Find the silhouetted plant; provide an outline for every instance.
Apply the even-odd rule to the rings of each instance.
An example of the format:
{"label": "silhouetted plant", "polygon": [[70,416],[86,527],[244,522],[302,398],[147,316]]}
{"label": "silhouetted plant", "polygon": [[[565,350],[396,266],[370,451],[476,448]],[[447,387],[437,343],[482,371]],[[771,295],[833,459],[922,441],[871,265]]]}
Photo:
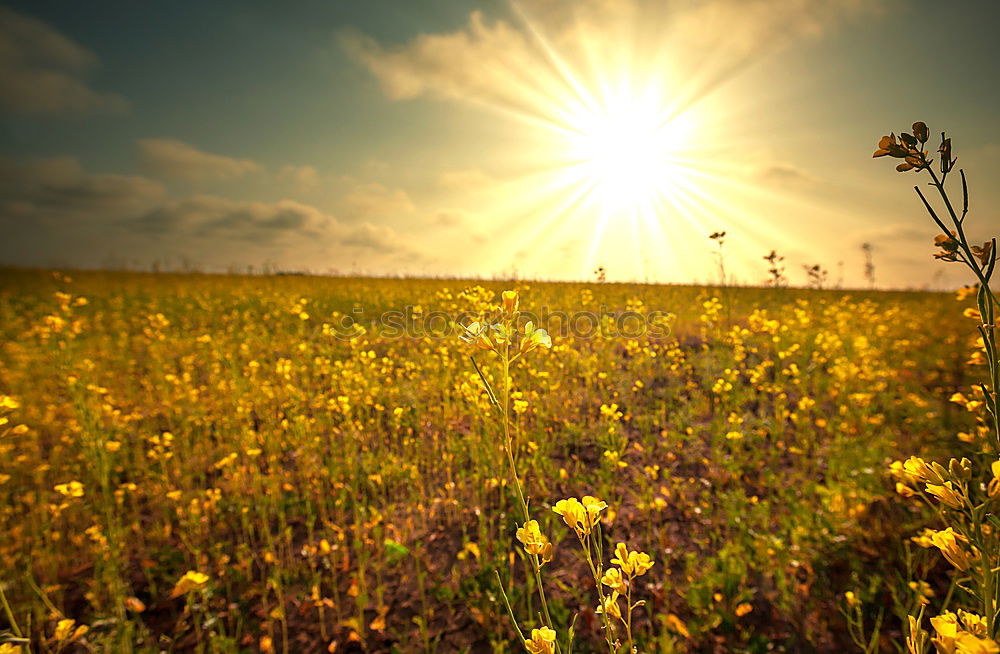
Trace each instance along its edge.
{"label": "silhouetted plant", "polygon": [[724,253],[724,247],[726,232],[724,231],[718,231],[711,234],[709,238],[715,242],[718,248],[716,254],[721,284],[722,286],[726,286],[727,282]]}
{"label": "silhouetted plant", "polygon": [[779,287],[787,285],[787,279],[785,275],[784,257],[777,254],[776,250],[772,250],[769,254],[762,258],[769,263],[768,274],[769,274],[768,285],[775,287]]}
{"label": "silhouetted plant", "polygon": [[873,245],[867,242],[862,244],[861,248],[865,259],[864,272],[864,277],[868,282],[870,288],[874,290],[876,284],[875,279],[875,267],[873,259]]}
{"label": "silhouetted plant", "polygon": [[806,273],[809,288],[822,289],[827,281],[828,275],[828,271],[819,264],[814,264],[812,265],[804,265],[803,268]]}
{"label": "silhouetted plant", "polygon": [[[996,238],[972,246],[965,232],[965,221],[970,208],[966,174],[960,169],[962,202],[960,214],[944,185],[955,164],[950,140],[943,131],[938,151],[940,175],[933,169],[925,147],[930,132],[924,122],[913,123],[911,133],[882,136],[873,157],[889,156],[903,160],[895,167],[899,172],[926,171],[946,211],[943,220],[918,185],[913,187],[931,218],[943,232],[933,241],[941,250],[933,256],[942,261],[963,263],[978,280],[977,309],[965,312],[979,321],[980,350],[970,363],[988,365],[988,380],[977,387],[982,399],[968,399],[960,392],[951,398],[977,415],[980,428],[967,457],[951,458],[947,466],[914,457],[892,464],[891,471],[897,480],[897,489],[903,497],[919,496],[936,510],[945,528],[939,530],[927,529],[912,540],[924,547],[936,547],[956,570],[955,583],[968,594],[959,597],[957,614],[947,610],[930,619],[934,637],[922,628],[923,606],[916,616],[909,615],[906,648],[912,654],[924,654],[929,640],[938,652],[1000,652],[996,639],[1000,621],[1000,521],[996,516],[1000,491],[1000,428],[996,392],[1000,375],[996,337],[996,316],[999,305],[989,285],[996,265]],[[991,430],[994,438],[986,439]]]}

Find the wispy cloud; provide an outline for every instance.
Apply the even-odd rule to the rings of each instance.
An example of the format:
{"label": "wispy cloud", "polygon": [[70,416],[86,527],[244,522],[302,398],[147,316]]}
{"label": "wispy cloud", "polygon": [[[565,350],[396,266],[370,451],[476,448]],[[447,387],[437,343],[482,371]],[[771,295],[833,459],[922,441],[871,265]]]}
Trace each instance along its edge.
{"label": "wispy cloud", "polygon": [[140,169],[150,174],[170,179],[194,183],[214,182],[231,180],[262,170],[261,166],[253,160],[235,158],[203,151],[189,144],[176,139],[140,139],[136,144],[138,162]]}
{"label": "wispy cloud", "polygon": [[44,22],[4,7],[0,7],[0,108],[11,114],[74,115],[93,113],[120,113],[129,110],[129,102],[119,94],[95,90],[88,85],[86,77],[97,65],[98,59],[93,53]]}
{"label": "wispy cloud", "polygon": [[283,252],[307,244],[324,246],[333,250],[355,249],[378,254],[392,254],[405,251],[404,242],[393,228],[367,222],[348,224],[313,206],[290,200],[270,202],[248,202],[207,195],[198,195],[169,202],[123,224],[138,232],[154,234],[180,240],[194,238],[217,244],[235,241],[249,242]]}
{"label": "wispy cloud", "polygon": [[0,158],[0,218],[13,224],[28,221],[43,221],[55,224],[68,221],[100,221],[145,211],[165,196],[165,188],[160,183],[141,176],[94,173],[86,172],[77,160],[71,157],[56,157],[20,161],[9,158]]}
{"label": "wispy cloud", "polygon": [[788,187],[807,185],[816,182],[817,178],[807,171],[793,164],[785,163],[772,163],[758,167],[754,174],[756,179],[768,185]]}
{"label": "wispy cloud", "polygon": [[353,31],[340,34],[341,46],[377,78],[386,96],[397,101],[424,96],[488,102],[497,106],[537,112],[540,105],[580,94],[577,83],[594,84],[596,78],[627,62],[634,74],[669,68],[685,81],[688,96],[702,95],[757,59],[798,39],[819,37],[841,26],[845,21],[876,10],[884,1],[866,2],[859,0],[684,0],[668,3],[645,0],[581,0],[568,9],[565,3],[552,0],[528,0],[518,4],[518,19],[487,19],[481,11],[472,11],[467,25],[455,31],[421,35],[402,45],[386,47],[370,36]]}

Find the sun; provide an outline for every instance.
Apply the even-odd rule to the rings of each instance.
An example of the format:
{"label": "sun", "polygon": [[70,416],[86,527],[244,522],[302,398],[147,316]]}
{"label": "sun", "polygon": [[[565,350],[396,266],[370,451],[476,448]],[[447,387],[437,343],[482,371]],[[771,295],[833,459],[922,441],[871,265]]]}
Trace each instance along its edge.
{"label": "sun", "polygon": [[676,155],[683,146],[689,130],[681,118],[671,117],[655,93],[636,97],[622,92],[575,114],[569,121],[568,145],[571,174],[593,191],[607,209],[622,209],[648,204],[683,181],[683,172]]}

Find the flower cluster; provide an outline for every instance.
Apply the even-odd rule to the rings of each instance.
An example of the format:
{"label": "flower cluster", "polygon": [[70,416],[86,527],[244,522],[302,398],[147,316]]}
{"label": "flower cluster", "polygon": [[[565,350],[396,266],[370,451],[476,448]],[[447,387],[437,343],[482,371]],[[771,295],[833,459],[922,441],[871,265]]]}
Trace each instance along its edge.
{"label": "flower cluster", "polygon": [[532,555],[538,556],[543,564],[551,561],[553,554],[553,545],[544,534],[541,533],[537,520],[528,520],[522,527],[518,528],[516,535],[517,539],[521,542],[524,547],[525,551]]}
{"label": "flower cluster", "polygon": [[572,528],[579,537],[589,535],[600,520],[600,512],[607,508],[607,504],[591,496],[585,496],[580,500],[573,498],[559,500],[553,508],[554,512],[562,517],[566,525]]}
{"label": "flower cluster", "polygon": [[475,345],[477,348],[499,354],[502,347],[513,346],[515,354],[512,359],[539,348],[552,349],[552,340],[546,330],[535,326],[530,320],[523,327],[523,331],[519,331],[517,323],[519,299],[517,292],[509,290],[503,292],[500,304],[495,314],[490,318],[484,318],[463,326],[464,330],[460,337],[463,341]]}
{"label": "flower cluster", "polygon": [[[959,609],[957,614],[947,610],[938,616],[929,619],[935,634],[929,639],[937,654],[998,654],[1000,647],[996,641],[987,635],[988,630],[986,621],[982,616]],[[911,616],[909,620],[910,636],[906,639],[909,654],[923,654],[928,638],[927,632],[920,626],[919,621]]]}

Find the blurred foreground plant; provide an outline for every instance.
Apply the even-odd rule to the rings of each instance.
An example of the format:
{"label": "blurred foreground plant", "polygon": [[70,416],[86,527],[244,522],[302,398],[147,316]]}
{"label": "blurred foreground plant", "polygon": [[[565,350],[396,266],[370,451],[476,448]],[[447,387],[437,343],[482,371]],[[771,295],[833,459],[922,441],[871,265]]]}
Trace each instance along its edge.
{"label": "blurred foreground plant", "polygon": [[975,612],[958,609],[957,614],[947,610],[929,620],[935,633],[931,638],[922,625],[923,607],[916,617],[910,615],[906,648],[912,654],[924,654],[929,640],[939,654],[1000,653],[996,640],[1000,617],[1000,519],[995,515],[1000,487],[1000,422],[998,418],[997,389],[1000,372],[996,338],[996,316],[1000,304],[989,286],[997,261],[996,238],[974,246],[965,232],[965,220],[969,211],[968,183],[961,169],[962,204],[960,214],[944,185],[955,164],[950,140],[943,131],[938,151],[940,176],[934,169],[925,147],[930,132],[924,122],[916,122],[910,133],[883,135],[872,157],[888,156],[903,160],[895,167],[899,172],[926,171],[947,213],[941,218],[919,186],[914,187],[927,212],[943,233],[934,240],[940,251],[934,257],[946,262],[960,262],[972,271],[978,283],[977,299],[981,354],[971,361],[988,365],[988,380],[978,386],[983,400],[968,400],[960,394],[952,398],[974,412],[984,408],[990,417],[978,415],[981,436],[993,431],[993,439],[984,438],[970,458],[951,458],[947,466],[915,457],[893,463],[890,470],[897,481],[897,490],[904,496],[919,496],[937,511],[944,528],[940,530],[927,529],[913,539],[919,546],[937,548],[957,572],[956,584],[966,592]]}

